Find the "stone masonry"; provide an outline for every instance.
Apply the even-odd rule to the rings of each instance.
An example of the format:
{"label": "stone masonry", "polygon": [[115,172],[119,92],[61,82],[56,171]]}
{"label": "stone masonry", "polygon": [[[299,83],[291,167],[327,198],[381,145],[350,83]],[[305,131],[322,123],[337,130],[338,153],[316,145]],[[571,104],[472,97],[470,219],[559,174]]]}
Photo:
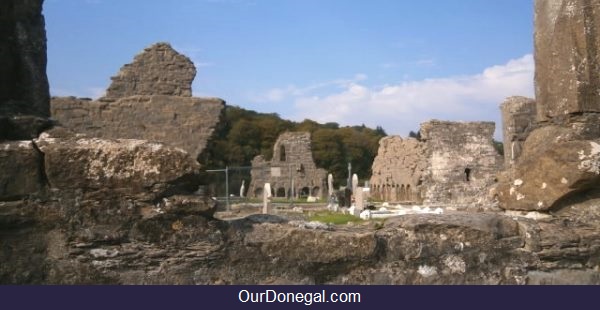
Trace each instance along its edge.
{"label": "stone masonry", "polygon": [[[280,135],[274,146],[273,160],[268,161],[261,155],[254,158],[252,162],[251,179],[248,194],[251,197],[262,197],[263,187],[265,183],[270,183],[274,197],[305,197],[309,196],[320,197],[326,192],[325,186],[326,176],[327,172],[323,169],[317,168],[312,155],[310,133],[304,132],[287,132]],[[294,185],[292,193],[292,179]]]}
{"label": "stone masonry", "polygon": [[181,148],[196,158],[201,154],[220,120],[225,104],[223,100],[216,98],[201,98],[191,97],[191,84],[196,72],[193,63],[186,57],[176,52],[167,43],[158,43],[144,50],[144,52],[136,56],[132,64],[124,66],[107,91],[107,96],[97,101],[67,97],[52,97],[51,109],[52,116],[62,125],[78,133],[82,133],[92,137],[115,139],[137,139],[166,143],[171,146]]}
{"label": "stone masonry", "polygon": [[419,189],[426,166],[425,154],[425,144],[413,138],[404,139],[399,136],[390,136],[380,140],[378,154],[373,163],[373,171],[370,183],[371,187],[371,192],[374,197],[381,200],[399,202],[423,202]]}
{"label": "stone masonry", "polygon": [[502,169],[502,158],[493,145],[493,136],[496,125],[492,122],[474,122],[462,123],[438,121],[431,121],[421,125],[421,138],[427,144],[429,164],[423,179],[423,195],[425,204],[440,205],[458,205],[462,207],[480,206],[489,205],[488,190],[496,183],[496,174]]}
{"label": "stone masonry", "polygon": [[536,98],[538,102],[538,116],[540,121],[546,121],[570,114],[582,112],[600,112],[600,93],[598,89],[600,82],[600,39],[598,35],[600,28],[600,0],[554,0],[550,1],[536,1],[535,26]]}
{"label": "stone masonry", "polygon": [[493,135],[496,124],[489,122],[471,122],[467,123],[438,121],[434,120],[421,125],[421,142],[414,139],[403,140],[397,137],[385,138],[380,142],[380,148],[373,167],[372,190],[376,198],[391,201],[401,201],[434,205],[456,206],[465,208],[489,205],[489,198],[488,192],[495,183],[496,177],[502,166],[502,158],[493,145]]}
{"label": "stone masonry", "polygon": [[534,99],[516,96],[508,98],[502,103],[501,108],[503,123],[503,134],[504,148],[505,168],[510,168],[521,154],[523,144],[536,125],[536,103]]}
{"label": "stone masonry", "polygon": [[55,97],[52,101],[52,115],[64,126],[76,132],[85,134],[94,137],[107,138],[139,139],[166,143],[171,146],[180,148],[186,151],[195,158],[203,151],[207,143],[219,121],[225,102],[217,98],[206,98],[180,97],[157,95],[155,96],[133,96],[121,99],[114,102],[91,101],[72,97]]}
{"label": "stone masonry", "polygon": [[156,43],[137,55],[132,63],[124,65],[116,76],[112,77],[112,83],[107,90],[106,96],[100,99],[102,101],[110,101],[134,95],[161,95],[191,97],[192,93],[191,85],[196,74],[196,68],[190,59],[174,50],[168,43]]}

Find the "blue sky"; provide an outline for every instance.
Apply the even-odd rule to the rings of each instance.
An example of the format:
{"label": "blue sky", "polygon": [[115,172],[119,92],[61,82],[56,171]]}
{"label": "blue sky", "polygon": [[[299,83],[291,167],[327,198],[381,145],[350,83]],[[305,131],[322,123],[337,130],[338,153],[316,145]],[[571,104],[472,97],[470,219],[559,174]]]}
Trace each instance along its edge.
{"label": "blue sky", "polygon": [[406,136],[409,131],[418,129],[420,123],[431,119],[496,121],[498,139],[500,123],[499,105],[505,97],[513,95],[533,96],[533,0],[525,0],[252,0],[46,0],[44,6],[48,39],[48,72],[52,95],[71,95],[97,98],[108,87],[111,77],[144,48],[156,42],[165,41],[194,61],[198,71],[193,87],[194,95],[224,98],[229,104],[262,112],[277,113],[285,118],[299,121],[308,118],[323,122],[337,122],[343,125],[382,126],[388,133]]}

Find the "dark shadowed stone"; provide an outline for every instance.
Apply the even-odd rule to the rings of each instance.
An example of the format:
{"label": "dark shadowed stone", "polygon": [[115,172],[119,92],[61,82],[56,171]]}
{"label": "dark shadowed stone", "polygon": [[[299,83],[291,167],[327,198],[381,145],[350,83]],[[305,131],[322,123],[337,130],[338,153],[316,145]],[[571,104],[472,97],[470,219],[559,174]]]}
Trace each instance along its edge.
{"label": "dark shadowed stone", "polygon": [[26,114],[44,117],[49,117],[49,88],[46,73],[46,43],[45,22],[42,13],[43,0],[2,0],[0,4],[0,50],[0,115],[21,115]]}

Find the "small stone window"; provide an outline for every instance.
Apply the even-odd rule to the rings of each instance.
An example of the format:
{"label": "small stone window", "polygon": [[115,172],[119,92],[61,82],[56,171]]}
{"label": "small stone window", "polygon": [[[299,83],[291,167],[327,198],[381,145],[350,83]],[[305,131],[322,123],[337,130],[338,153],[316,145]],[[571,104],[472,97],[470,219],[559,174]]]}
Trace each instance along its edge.
{"label": "small stone window", "polygon": [[464,171],[465,175],[465,178],[466,182],[470,182],[471,175],[471,171],[472,172],[470,168],[466,168]]}
{"label": "small stone window", "polygon": [[286,153],[285,146],[281,146],[280,149],[280,160],[281,162],[285,162],[286,160]]}

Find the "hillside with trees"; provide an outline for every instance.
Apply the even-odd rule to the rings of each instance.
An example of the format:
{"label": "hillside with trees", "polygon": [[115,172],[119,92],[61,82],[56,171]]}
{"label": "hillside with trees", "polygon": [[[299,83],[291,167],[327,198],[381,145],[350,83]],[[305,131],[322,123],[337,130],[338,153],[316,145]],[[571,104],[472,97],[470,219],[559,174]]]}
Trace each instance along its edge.
{"label": "hillside with trees", "polygon": [[[361,180],[368,180],[371,175],[371,166],[377,153],[379,140],[387,135],[380,126],[374,129],[364,126],[341,127],[336,123],[320,124],[309,119],[299,123],[283,119],[276,114],[269,114],[259,113],[234,106],[226,106],[221,126],[217,128],[213,138],[209,143],[205,152],[198,158],[204,169],[222,169],[227,166],[231,167],[250,166],[253,158],[258,155],[263,155],[268,160],[272,159],[274,145],[279,135],[286,131],[305,131],[311,133],[312,140],[313,156],[318,167],[323,168],[333,174],[337,185],[344,185],[347,177],[347,164],[351,161],[353,173],[357,173]],[[230,175],[230,193],[238,193],[242,179],[249,183],[249,170],[244,171],[232,171]],[[223,176],[219,174],[209,174],[210,183],[224,183]]]}

